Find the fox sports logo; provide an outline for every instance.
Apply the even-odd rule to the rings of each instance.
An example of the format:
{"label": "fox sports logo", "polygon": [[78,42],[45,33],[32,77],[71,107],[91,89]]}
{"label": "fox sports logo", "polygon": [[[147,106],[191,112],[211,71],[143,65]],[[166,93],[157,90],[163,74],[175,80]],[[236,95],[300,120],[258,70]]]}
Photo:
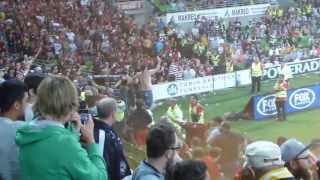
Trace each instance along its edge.
{"label": "fox sports logo", "polygon": [[315,102],[316,98],[315,92],[311,89],[306,88],[302,88],[294,91],[289,98],[289,102],[290,106],[296,109],[305,109],[309,107]]}
{"label": "fox sports logo", "polygon": [[275,115],[277,114],[275,100],[276,102],[276,96],[274,95],[269,95],[260,99],[257,104],[257,109],[258,113],[264,116],[268,116]]}

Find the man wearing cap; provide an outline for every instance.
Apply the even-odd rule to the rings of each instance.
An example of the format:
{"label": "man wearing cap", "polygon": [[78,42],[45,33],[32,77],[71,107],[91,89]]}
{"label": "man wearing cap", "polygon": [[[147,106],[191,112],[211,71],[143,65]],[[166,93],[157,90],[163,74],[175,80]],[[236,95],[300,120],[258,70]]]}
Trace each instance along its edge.
{"label": "man wearing cap", "polygon": [[307,180],[312,179],[311,172],[312,165],[311,160],[311,152],[307,149],[310,149],[304,145],[304,144],[297,140],[292,138],[288,140],[281,145],[281,149],[282,159],[285,163],[285,165],[288,169],[294,176],[296,179],[300,179]]}
{"label": "man wearing cap", "polygon": [[281,151],[279,146],[271,142],[265,141],[257,141],[248,145],[245,151],[245,159],[244,170],[241,172],[249,172],[249,175],[246,176],[246,180],[250,179],[269,180],[294,180],[294,178],[287,168],[285,167],[281,157]]}

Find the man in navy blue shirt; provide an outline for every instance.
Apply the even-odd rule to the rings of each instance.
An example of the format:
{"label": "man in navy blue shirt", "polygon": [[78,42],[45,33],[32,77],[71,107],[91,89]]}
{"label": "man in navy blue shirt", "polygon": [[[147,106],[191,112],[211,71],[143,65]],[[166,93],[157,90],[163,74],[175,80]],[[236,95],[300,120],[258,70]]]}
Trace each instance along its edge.
{"label": "man in navy blue shirt", "polygon": [[107,169],[109,180],[120,180],[125,177],[131,174],[129,166],[123,150],[123,146],[120,138],[117,134],[112,128],[112,126],[116,121],[116,101],[111,98],[104,98],[97,103],[98,120],[95,120],[94,133],[95,139],[99,147],[99,149],[107,163]]}

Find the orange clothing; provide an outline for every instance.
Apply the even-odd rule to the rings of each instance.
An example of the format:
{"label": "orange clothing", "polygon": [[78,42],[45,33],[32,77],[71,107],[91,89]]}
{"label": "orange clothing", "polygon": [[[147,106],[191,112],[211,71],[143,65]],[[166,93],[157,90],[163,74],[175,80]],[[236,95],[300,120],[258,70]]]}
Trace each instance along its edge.
{"label": "orange clothing", "polygon": [[210,180],[216,180],[220,178],[220,169],[216,161],[212,156],[208,155],[203,157],[199,160],[201,160],[207,165],[209,176],[210,174]]}
{"label": "orange clothing", "polygon": [[137,145],[140,146],[142,146],[146,144],[146,140],[149,130],[148,128],[144,128],[140,130],[139,130],[134,133],[134,137]]}

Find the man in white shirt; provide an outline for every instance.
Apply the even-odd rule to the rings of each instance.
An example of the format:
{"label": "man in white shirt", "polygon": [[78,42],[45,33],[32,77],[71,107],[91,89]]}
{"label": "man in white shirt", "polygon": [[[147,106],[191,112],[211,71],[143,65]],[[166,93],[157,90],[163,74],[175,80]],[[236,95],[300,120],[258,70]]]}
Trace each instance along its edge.
{"label": "man in white shirt", "polygon": [[196,74],[197,73],[193,70],[195,69],[193,69],[189,66],[187,66],[183,73],[183,76],[184,80],[187,80],[195,78]]}
{"label": "man in white shirt", "polygon": [[213,119],[213,124],[214,128],[210,131],[207,139],[207,143],[210,145],[212,144],[217,136],[221,134],[220,129],[220,128],[224,121],[224,119],[220,117],[217,117]]}

